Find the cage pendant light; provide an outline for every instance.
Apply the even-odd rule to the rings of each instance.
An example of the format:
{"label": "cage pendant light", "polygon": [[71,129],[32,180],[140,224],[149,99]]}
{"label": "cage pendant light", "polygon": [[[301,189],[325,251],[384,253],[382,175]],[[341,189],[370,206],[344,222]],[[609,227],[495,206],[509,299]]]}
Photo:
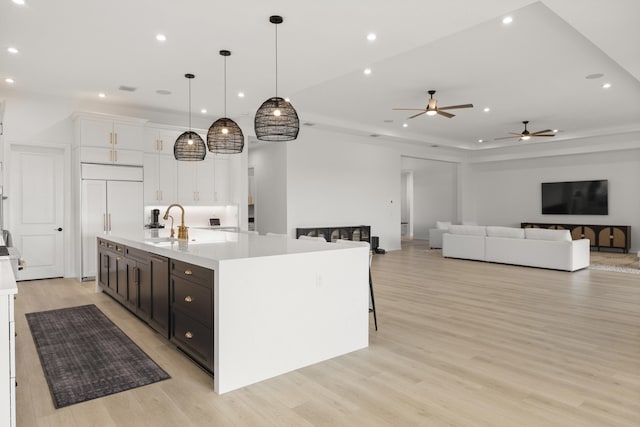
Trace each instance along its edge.
{"label": "cage pendant light", "polygon": [[275,87],[276,91],[275,96],[265,101],[256,112],[254,122],[255,132],[258,140],[267,141],[291,141],[297,138],[299,130],[299,119],[296,111],[291,103],[277,95],[278,89],[278,58],[277,25],[283,23],[283,17],[275,15],[269,18],[269,21],[275,25],[275,55],[276,83]]}
{"label": "cage pendant light", "polygon": [[203,161],[206,154],[206,149],[204,141],[197,133],[192,131],[191,124],[191,80],[196,76],[192,74],[185,74],[185,78],[187,78],[189,82],[189,130],[181,134],[177,139],[174,145],[174,156],[177,161]]}
{"label": "cage pendant light", "polygon": [[207,138],[207,146],[209,151],[214,153],[229,154],[236,154],[242,152],[244,145],[244,136],[238,124],[231,119],[227,117],[226,104],[227,95],[226,72],[226,58],[232,54],[227,50],[222,50],[218,53],[224,57],[224,117],[217,120],[212,124],[208,131]]}

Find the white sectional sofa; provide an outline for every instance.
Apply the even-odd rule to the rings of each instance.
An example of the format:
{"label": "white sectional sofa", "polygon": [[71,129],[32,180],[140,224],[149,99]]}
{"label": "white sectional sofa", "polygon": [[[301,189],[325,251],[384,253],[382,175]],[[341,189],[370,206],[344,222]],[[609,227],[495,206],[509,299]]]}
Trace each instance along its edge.
{"label": "white sectional sofa", "polygon": [[438,248],[442,248],[443,234],[448,232],[449,227],[451,224],[451,222],[441,221],[436,221],[436,229],[429,229],[429,245],[431,249]]}
{"label": "white sectional sofa", "polygon": [[524,229],[507,227],[451,225],[448,233],[443,234],[443,257],[449,257],[544,268],[571,271],[575,271],[589,266],[590,260],[590,243],[588,239],[572,240],[569,230],[553,230],[533,228]]}

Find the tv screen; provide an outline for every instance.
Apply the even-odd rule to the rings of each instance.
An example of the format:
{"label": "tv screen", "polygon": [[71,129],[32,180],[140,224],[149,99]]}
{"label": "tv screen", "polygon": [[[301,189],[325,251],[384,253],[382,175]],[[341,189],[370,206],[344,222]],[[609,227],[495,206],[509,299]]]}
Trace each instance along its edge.
{"label": "tv screen", "polygon": [[608,180],[596,180],[594,181],[556,182],[546,183],[542,183],[542,214],[560,214],[583,215],[608,215]]}

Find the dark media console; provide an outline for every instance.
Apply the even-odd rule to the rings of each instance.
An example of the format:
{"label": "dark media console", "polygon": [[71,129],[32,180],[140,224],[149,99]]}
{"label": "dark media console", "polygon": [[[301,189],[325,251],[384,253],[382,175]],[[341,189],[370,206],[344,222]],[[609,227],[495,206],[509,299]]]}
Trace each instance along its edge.
{"label": "dark media console", "polygon": [[581,239],[589,239],[591,247],[600,250],[603,248],[620,249],[625,253],[629,253],[631,237],[631,226],[607,225],[560,224],[524,222],[520,224],[522,228],[531,228],[564,229],[569,230],[574,240]]}

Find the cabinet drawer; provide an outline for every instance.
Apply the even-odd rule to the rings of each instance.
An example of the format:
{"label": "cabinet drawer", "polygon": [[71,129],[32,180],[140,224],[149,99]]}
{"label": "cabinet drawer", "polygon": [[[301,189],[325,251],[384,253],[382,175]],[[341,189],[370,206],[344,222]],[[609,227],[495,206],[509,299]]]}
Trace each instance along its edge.
{"label": "cabinet drawer", "polygon": [[198,285],[177,277],[172,277],[172,288],[171,299],[172,309],[178,309],[192,317],[207,327],[212,327],[212,314],[213,308],[212,289]]}
{"label": "cabinet drawer", "polygon": [[127,257],[135,259],[139,261],[146,262],[148,262],[148,252],[128,247],[125,248],[125,253]]}
{"label": "cabinet drawer", "polygon": [[180,261],[175,260],[171,260],[171,270],[170,272],[173,276],[185,279],[191,282],[200,284],[209,288],[213,288],[213,271],[209,269]]}
{"label": "cabinet drawer", "polygon": [[177,311],[172,311],[172,329],[171,340],[175,343],[184,351],[210,371],[213,371],[213,333],[211,329],[206,327],[184,313]]}

